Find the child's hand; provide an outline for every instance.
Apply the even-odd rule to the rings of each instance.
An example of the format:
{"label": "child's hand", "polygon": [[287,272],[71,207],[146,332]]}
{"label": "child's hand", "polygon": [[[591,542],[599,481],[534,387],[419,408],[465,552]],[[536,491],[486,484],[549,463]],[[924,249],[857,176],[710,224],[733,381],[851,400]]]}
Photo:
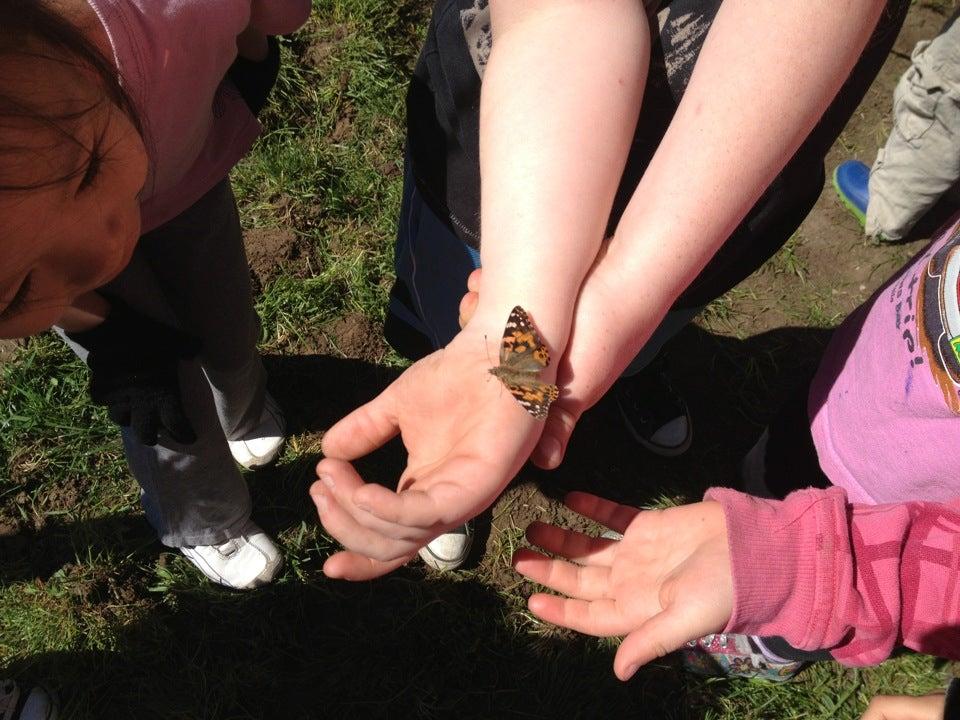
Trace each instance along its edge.
{"label": "child's hand", "polygon": [[628,680],[639,666],[677,649],[688,641],[723,630],[732,614],[733,592],[725,517],[719,502],[704,502],[657,511],[642,511],[583,493],[570,493],[565,502],[573,510],[623,534],[620,541],[592,537],[550,525],[534,522],[526,531],[530,542],[565,559],[550,559],[528,549],[518,550],[513,559],[514,568],[526,577],[570,597],[560,597],[538,593],[529,597],[529,609],[543,620],[598,637],[627,635],[616,654],[614,669],[619,679]]}
{"label": "child's hand", "polygon": [[[524,464],[545,426],[530,416],[489,372],[500,335],[490,337],[490,348],[482,331],[463,331],[447,347],[412,365],[376,399],[345,417],[327,432],[323,440],[324,459],[316,469],[321,480],[310,489],[325,529],[347,549],[329,558],[323,567],[327,576],[357,580],[379,576],[406,562],[423,546],[441,533],[459,526],[488,507]],[[399,432],[408,451],[408,461],[395,492],[376,484],[365,484],[348,462],[368,454],[392,439]]]}
{"label": "child's hand", "polygon": [[945,697],[943,693],[917,697],[901,696],[874,696],[861,720],[943,720]]}

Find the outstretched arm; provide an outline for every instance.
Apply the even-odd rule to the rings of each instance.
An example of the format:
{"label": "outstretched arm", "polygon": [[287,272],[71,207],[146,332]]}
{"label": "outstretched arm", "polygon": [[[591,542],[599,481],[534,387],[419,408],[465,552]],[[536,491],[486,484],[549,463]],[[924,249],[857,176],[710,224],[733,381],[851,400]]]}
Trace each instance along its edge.
{"label": "outstretched arm", "polygon": [[594,267],[580,294],[570,345],[559,369],[559,383],[567,392],[556,405],[534,459],[542,467],[557,467],[578,417],[601,397],[640,349],[674,301],[703,268],[796,151],[832,101],[858,59],[886,3],[882,0],[819,0],[801,3],[725,0],[706,39],[688,87],[671,124],[623,216],[603,259]]}
{"label": "outstretched arm", "polygon": [[528,600],[531,611],[542,619],[592,635],[626,635],[614,661],[616,675],[625,681],[642,664],[681,647],[685,642],[717,631],[781,636],[800,649],[830,649],[834,658],[848,665],[878,664],[888,657],[898,641],[920,652],[960,659],[960,595],[955,591],[960,581],[960,502],[869,506],[848,504],[841,488],[798,491],[782,501],[763,500],[727,489],[711,489],[702,503],[644,512],[582,493],[572,493],[566,501],[570,508],[624,534],[620,541],[597,538],[538,522],[526,531],[530,542],[562,558],[553,560],[527,549],[516,552],[513,565],[520,573],[566,596],[535,594]]}
{"label": "outstretched arm", "polygon": [[[491,9],[495,40],[485,73],[481,100],[482,260],[487,273],[484,297],[469,329],[459,334],[445,349],[412,366],[387,391],[334,426],[323,439],[326,459],[317,469],[323,480],[312,489],[325,528],[351,552],[332,557],[325,568],[329,575],[357,579],[379,575],[405,561],[431,538],[475,515],[491,503],[527,459],[544,425],[528,416],[501,385],[487,374],[512,306],[528,309],[554,357],[564,352],[581,283],[597,253],[636,124],[649,53],[649,34],[642,4],[636,0],[492,0]],[[410,456],[396,493],[363,482],[346,463],[374,450],[399,432]],[[557,367],[553,362],[542,379],[551,383]]]}

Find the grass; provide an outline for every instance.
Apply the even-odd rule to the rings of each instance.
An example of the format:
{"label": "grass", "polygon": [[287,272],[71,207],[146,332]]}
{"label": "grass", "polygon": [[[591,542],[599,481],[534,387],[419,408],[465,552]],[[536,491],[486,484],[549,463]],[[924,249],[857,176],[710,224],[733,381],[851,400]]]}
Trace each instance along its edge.
{"label": "grass", "polygon": [[[441,577],[410,566],[372,584],[329,583],[320,568],[335,546],[318,526],[307,496],[322,429],[354,404],[333,391],[358,384],[357,394],[375,392],[403,362],[385,348],[377,364],[352,360],[335,323],[351,317],[375,327],[382,321],[392,272],[391,249],[402,184],[403,104],[406,78],[425,26],[428,3],[375,0],[320,0],[308,27],[284,45],[285,70],[265,119],[266,133],[232,176],[245,227],[292,229],[298,251],[264,287],[257,304],[264,321],[263,348],[297,429],[277,467],[249,476],[257,518],[281,543],[286,565],[278,582],[255,593],[228,593],[200,579],[183,557],[158,545],[146,524],[113,427],[85,399],[86,371],[53,336],[33,339],[0,372],[0,575],[0,673],[57,687],[68,719],[119,717],[197,719],[385,717],[509,717],[778,718],[857,718],[875,692],[924,692],[940,687],[950,667],[909,654],[872,669],[857,671],[819,664],[788,685],[698,679],[681,672],[672,658],[648,666],[630,684],[616,682],[610,668],[617,641],[591,639],[541,624],[524,609],[532,586],[510,570],[509,559],[530,517],[563,517],[554,498],[559,490],[584,478],[526,476],[494,509],[485,557],[472,569]],[[659,463],[638,455],[628,442],[583,449],[590,484],[645,506],[664,506],[689,500],[731,470],[776,403],[784,376],[824,341],[820,327],[832,327],[848,309],[818,283],[798,234],[759,276],[769,283],[789,280],[804,290],[791,296],[738,288],[709,306],[702,324],[716,332],[695,331],[683,342],[695,370],[685,379],[689,398],[716,396],[716,407],[697,400],[698,441],[686,460]],[[373,477],[394,478],[403,456],[394,447],[362,468]],[[807,327],[760,333],[758,321],[777,313]],[[887,275],[905,258],[878,260],[877,275]],[[591,415],[601,429],[612,427],[602,409]],[[330,338],[320,358],[312,355],[323,338]]]}

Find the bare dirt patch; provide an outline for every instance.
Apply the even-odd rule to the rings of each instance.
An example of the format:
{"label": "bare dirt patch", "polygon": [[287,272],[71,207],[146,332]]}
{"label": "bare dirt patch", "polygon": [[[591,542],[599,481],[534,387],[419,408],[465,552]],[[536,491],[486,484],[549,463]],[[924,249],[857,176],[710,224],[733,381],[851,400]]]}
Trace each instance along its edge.
{"label": "bare dirt patch", "polygon": [[261,293],[265,287],[282,273],[291,269],[292,263],[300,257],[303,252],[297,237],[292,230],[284,228],[260,228],[244,231],[244,242],[248,263],[250,267],[255,294]]}
{"label": "bare dirt patch", "polygon": [[306,45],[301,54],[302,60],[309,66],[319,70],[324,70],[345,39],[350,35],[350,28],[342,23],[327,28],[323,36]]}
{"label": "bare dirt patch", "polygon": [[385,353],[385,347],[381,326],[359,313],[352,313],[325,324],[322,329],[323,338],[329,353],[348,358],[378,362],[382,360]]}
{"label": "bare dirt patch", "polygon": [[9,362],[21,344],[21,340],[0,339],[0,365]]}

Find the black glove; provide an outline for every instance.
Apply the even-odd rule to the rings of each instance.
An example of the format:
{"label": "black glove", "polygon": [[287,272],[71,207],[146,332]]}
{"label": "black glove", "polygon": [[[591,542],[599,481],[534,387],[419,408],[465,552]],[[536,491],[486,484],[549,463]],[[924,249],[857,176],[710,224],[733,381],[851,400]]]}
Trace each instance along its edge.
{"label": "black glove", "polygon": [[227,75],[236,87],[252,113],[257,116],[266,104],[270,93],[278,77],[280,65],[279,42],[275,36],[267,36],[268,54],[263,61],[254,61],[238,56],[228,70]]}
{"label": "black glove", "polygon": [[200,352],[200,341],[194,337],[135,312],[123,302],[109,297],[111,311],[103,323],[87,331],[67,334],[68,338],[89,351],[87,362],[90,369],[90,395],[94,403],[106,407],[110,418],[121,426],[130,428],[141,443],[155,446],[160,429],[178,443],[189,444],[196,440],[196,435],[183,410],[178,377],[179,361],[195,357]]}

